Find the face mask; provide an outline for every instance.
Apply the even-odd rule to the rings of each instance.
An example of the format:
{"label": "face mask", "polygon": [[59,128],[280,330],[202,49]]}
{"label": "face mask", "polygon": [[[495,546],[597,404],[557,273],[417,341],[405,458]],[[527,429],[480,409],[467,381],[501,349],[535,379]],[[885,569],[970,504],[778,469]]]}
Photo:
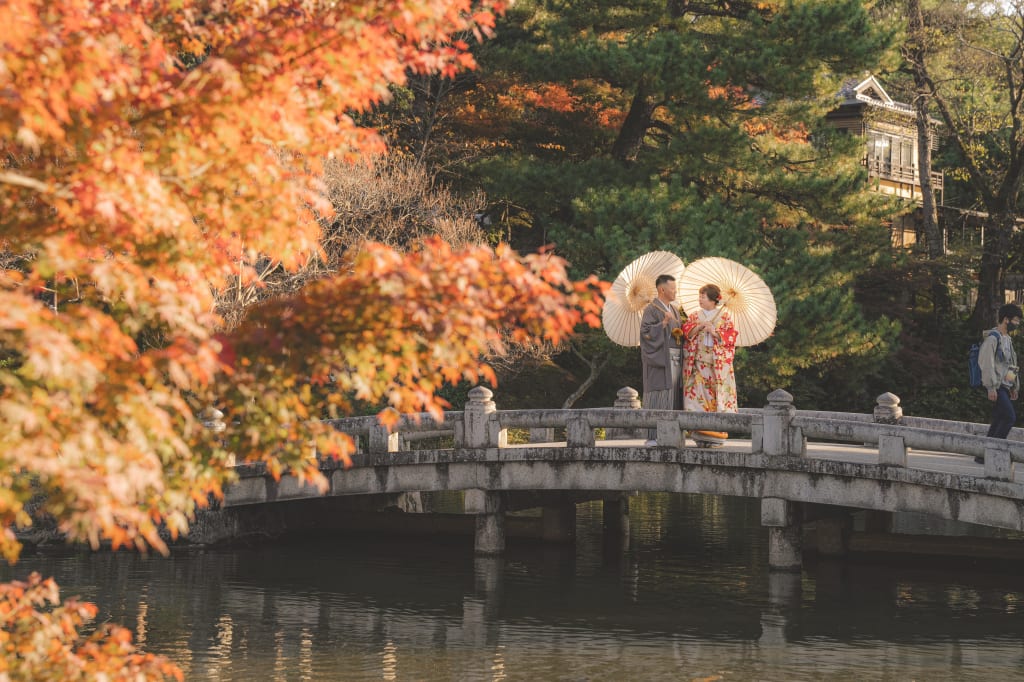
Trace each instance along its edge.
{"label": "face mask", "polygon": [[1020,325],[1017,323],[1009,322],[1007,325],[1007,330],[1008,332],[1012,332],[1018,329]]}

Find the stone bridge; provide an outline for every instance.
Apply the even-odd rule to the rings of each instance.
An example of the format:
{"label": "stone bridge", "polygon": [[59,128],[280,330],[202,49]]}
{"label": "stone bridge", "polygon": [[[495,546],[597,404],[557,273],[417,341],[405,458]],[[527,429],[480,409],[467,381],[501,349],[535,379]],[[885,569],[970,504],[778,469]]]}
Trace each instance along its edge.
{"label": "stone bridge", "polygon": [[[760,498],[762,524],[769,529],[769,566],[780,571],[800,569],[802,522],[816,521],[818,548],[841,553],[850,528],[849,516],[828,511],[916,512],[944,519],[1024,532],[1024,483],[1017,478],[1015,464],[1024,461],[1024,432],[1016,428],[1007,440],[985,438],[985,425],[903,416],[897,396],[882,394],[872,414],[797,411],[791,395],[781,389],[769,394],[766,407],[729,414],[641,409],[636,390],[621,388],[614,407],[571,410],[497,410],[491,391],[480,386],[470,391],[465,411],[446,413],[442,422],[423,414],[403,416],[393,432],[381,426],[374,416],[334,420],[335,427],[355,437],[360,447],[349,470],[332,461],[321,463],[330,483],[326,496],[360,496],[438,491],[465,491],[465,512],[476,516],[475,548],[479,554],[499,554],[505,549],[506,511],[530,506],[543,508],[543,536],[548,539],[571,537],[577,500],[603,499],[606,528],[628,529],[628,495],[640,492],[696,493]],[[321,497],[320,492],[287,476],[275,482],[260,465],[239,466],[239,480],[227,488],[222,506],[229,508]],[[722,448],[696,447],[686,433],[698,430],[728,431],[730,438]],[[644,447],[647,429],[657,430],[657,447]]]}

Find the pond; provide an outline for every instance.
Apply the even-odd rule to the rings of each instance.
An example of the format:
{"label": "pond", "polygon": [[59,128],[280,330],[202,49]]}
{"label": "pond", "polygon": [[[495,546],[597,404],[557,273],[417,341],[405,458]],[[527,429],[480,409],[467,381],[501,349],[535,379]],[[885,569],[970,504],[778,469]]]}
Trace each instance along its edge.
{"label": "pond", "polygon": [[33,570],[57,577],[65,596],[79,595],[100,605],[101,617],[129,627],[146,650],[170,657],[184,669],[188,680],[837,680],[988,680],[1024,676],[1024,582],[1017,574],[982,565],[954,570],[887,563],[810,562],[801,575],[768,574],[766,530],[761,527],[758,500],[652,493],[631,499],[630,547],[616,546],[602,536],[600,502],[579,505],[575,547],[552,547],[513,541],[501,558],[474,558],[471,538],[434,539],[345,535],[294,538],[265,546],[176,553],[169,558],[141,556],[125,552],[26,557],[1,577],[23,577]]}

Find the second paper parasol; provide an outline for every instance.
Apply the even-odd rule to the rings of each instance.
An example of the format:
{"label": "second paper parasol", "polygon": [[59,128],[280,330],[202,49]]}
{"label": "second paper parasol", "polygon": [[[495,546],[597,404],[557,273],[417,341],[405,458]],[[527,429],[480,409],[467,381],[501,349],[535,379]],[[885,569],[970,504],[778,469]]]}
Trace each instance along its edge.
{"label": "second paper parasol", "polygon": [[766,339],[773,333],[777,320],[776,304],[769,288],[760,277],[748,268],[734,261],[718,257],[710,257],[697,260],[688,265],[678,284],[677,295],[686,313],[690,314],[699,309],[699,289],[708,283],[719,287],[722,293],[721,305],[730,311],[738,334],[736,346],[752,346]]}

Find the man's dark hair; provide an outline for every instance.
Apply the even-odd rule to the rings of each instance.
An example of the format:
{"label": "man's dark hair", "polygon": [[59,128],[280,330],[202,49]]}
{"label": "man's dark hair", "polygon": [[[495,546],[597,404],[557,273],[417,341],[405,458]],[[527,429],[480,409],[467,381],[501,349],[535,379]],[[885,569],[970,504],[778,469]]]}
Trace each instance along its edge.
{"label": "man's dark hair", "polygon": [[655,281],[656,287],[660,287],[663,283],[671,281],[675,282],[675,278],[671,275],[666,274],[662,274],[657,277]]}
{"label": "man's dark hair", "polygon": [[1015,317],[1024,317],[1021,307],[1015,304],[1005,304],[999,308],[997,322],[1001,323],[1005,319],[1012,319]]}

